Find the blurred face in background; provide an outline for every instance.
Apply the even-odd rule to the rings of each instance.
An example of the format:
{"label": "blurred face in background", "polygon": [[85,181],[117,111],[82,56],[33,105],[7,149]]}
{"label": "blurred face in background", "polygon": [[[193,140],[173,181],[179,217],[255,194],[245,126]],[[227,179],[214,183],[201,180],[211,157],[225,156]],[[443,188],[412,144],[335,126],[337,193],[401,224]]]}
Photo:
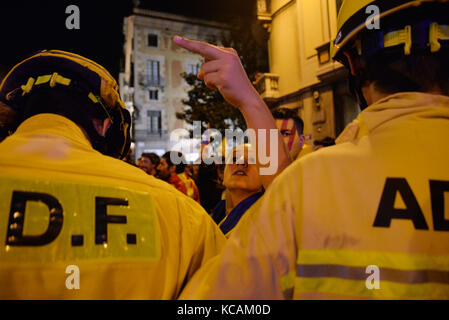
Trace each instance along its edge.
{"label": "blurred face in background", "polygon": [[250,144],[246,144],[241,146],[236,147],[228,157],[226,162],[226,166],[224,172],[224,177],[223,184],[230,192],[237,191],[250,194],[260,192],[263,188],[262,181],[259,174],[259,169],[256,163],[256,153],[251,148]]}
{"label": "blurred face in background", "polygon": [[154,165],[150,159],[146,157],[141,157],[138,161],[137,166],[148,174],[151,174],[155,166]]}
{"label": "blurred face in background", "polygon": [[291,159],[296,159],[303,147],[305,140],[304,136],[298,132],[298,128],[295,125],[295,120],[291,118],[289,119],[276,119],[276,125],[281,135],[290,155]]}
{"label": "blurred face in background", "polygon": [[169,166],[165,158],[163,156],[157,168],[158,172],[158,177],[164,180],[168,180],[172,173],[172,172],[176,172],[175,171],[176,166],[169,167]]}

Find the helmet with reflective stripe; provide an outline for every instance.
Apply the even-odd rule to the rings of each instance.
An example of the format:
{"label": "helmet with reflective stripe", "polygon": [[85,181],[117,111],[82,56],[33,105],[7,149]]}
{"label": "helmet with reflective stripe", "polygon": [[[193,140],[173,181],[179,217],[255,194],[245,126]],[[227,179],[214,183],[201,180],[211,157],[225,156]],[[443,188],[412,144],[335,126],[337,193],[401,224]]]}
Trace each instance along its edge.
{"label": "helmet with reflective stripe", "polygon": [[[130,131],[131,117],[120,97],[117,83],[107,70],[93,61],[73,53],[56,50],[43,50],[27,58],[13,67],[3,80],[0,86],[0,100],[3,106],[8,106],[12,112],[20,115],[23,107],[23,98],[39,88],[53,88],[62,87],[75,90],[90,99],[92,108],[99,108],[111,121],[111,126],[102,142],[105,146],[100,148],[93,143],[94,148],[107,155],[119,158],[123,158],[128,152],[130,145]],[[15,117],[15,120],[8,123],[7,128],[4,128],[6,122],[0,122],[0,128],[12,134],[18,126],[20,117]]]}
{"label": "helmet with reflective stripe", "polygon": [[[419,9],[407,17],[411,20],[416,19],[415,15],[419,15],[423,12],[421,8],[431,5],[444,4],[446,9],[444,13],[447,17],[447,7],[449,0],[345,0],[342,5],[338,14],[337,31],[337,36],[331,48],[331,56],[338,61],[345,61],[344,53],[353,43],[357,38],[361,32],[368,29],[374,33],[380,29],[375,27],[376,22],[380,27],[381,31],[371,38],[369,48],[362,48],[359,43],[358,51],[359,55],[369,54],[374,49],[379,49],[395,47],[403,48],[405,55],[411,54],[412,46],[415,48],[428,48],[430,53],[439,51],[442,45],[448,46],[449,34],[449,26],[445,24],[439,24],[435,21],[431,21],[427,24],[411,25],[407,26],[407,22],[399,28],[389,30],[383,23],[387,18],[391,21],[399,14],[404,12],[409,9]],[[436,16],[442,14],[441,10],[431,8]],[[402,19],[399,24],[403,23]]]}

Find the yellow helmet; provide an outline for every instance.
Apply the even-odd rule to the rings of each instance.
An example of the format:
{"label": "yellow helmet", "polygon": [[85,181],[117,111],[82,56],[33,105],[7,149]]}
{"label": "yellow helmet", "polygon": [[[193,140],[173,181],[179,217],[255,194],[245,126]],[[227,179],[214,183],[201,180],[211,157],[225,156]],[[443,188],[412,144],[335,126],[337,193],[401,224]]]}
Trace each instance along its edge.
{"label": "yellow helmet", "polygon": [[97,144],[93,143],[94,148],[107,155],[119,158],[125,157],[130,147],[130,133],[131,117],[119,95],[117,82],[104,67],[87,58],[73,53],[57,50],[43,50],[31,56],[14,66],[5,77],[0,85],[0,102],[4,110],[11,110],[8,121],[0,121],[0,133],[10,134],[20,125],[21,117],[12,115],[22,113],[23,98],[42,88],[55,88],[62,87],[76,92],[91,100],[92,107],[105,113],[110,119],[112,124],[104,140]]}
{"label": "yellow helmet", "polygon": [[[410,54],[412,48],[415,44],[417,33],[411,26],[403,25],[404,29],[388,30],[383,24],[387,17],[391,18],[407,9],[416,8],[430,4],[449,4],[449,0],[344,0],[338,15],[337,28],[337,35],[335,40],[331,47],[331,55],[333,59],[340,61],[344,60],[342,53],[363,30],[369,30],[368,25],[374,29],[380,29],[384,32],[380,38],[375,40],[375,44],[369,44],[382,48],[386,48],[399,46],[403,46],[405,55]],[[434,21],[423,27],[427,28],[427,37],[420,42],[417,46],[425,46],[430,47],[431,52],[437,52],[441,47],[441,40],[445,41],[449,40],[449,26]],[[413,15],[420,15],[422,11],[417,11],[407,17],[414,19]],[[357,42],[359,55],[363,54],[362,49]],[[442,14],[438,10],[434,10],[436,14]],[[447,15],[447,10],[443,13]],[[375,27],[376,22],[379,27]]]}

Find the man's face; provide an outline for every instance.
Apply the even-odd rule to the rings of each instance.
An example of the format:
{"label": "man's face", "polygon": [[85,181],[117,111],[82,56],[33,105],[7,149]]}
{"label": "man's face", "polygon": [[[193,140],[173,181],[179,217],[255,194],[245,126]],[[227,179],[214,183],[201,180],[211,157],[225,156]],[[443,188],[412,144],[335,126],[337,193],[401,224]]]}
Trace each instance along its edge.
{"label": "man's face", "polygon": [[148,174],[151,174],[152,170],[154,169],[154,165],[149,158],[145,157],[141,157],[138,161],[138,167],[144,171]]}
{"label": "man's face", "polygon": [[290,156],[294,161],[299,154],[304,144],[304,136],[298,132],[295,123],[294,119],[276,119],[276,125],[279,131],[288,150]]}
{"label": "man's face", "polygon": [[250,150],[248,155],[248,148],[246,145],[245,148],[241,148],[237,147],[230,156],[231,159],[228,158],[224,173],[224,178],[223,182],[224,186],[230,190],[243,190],[246,192],[257,192],[262,190],[262,181],[259,174],[259,169],[256,163],[255,153],[254,156]]}
{"label": "man's face", "polygon": [[158,172],[158,177],[164,180],[168,180],[171,174],[170,168],[164,157],[162,157],[160,162],[157,168]]}

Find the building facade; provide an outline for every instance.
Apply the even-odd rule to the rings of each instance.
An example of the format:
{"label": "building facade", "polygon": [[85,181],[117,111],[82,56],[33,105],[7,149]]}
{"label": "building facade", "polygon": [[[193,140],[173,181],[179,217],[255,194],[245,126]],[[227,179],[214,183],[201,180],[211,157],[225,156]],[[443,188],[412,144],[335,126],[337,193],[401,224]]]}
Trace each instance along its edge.
{"label": "building facade", "polygon": [[330,54],[330,45],[337,33],[337,12],[343,0],[257,0],[258,18],[270,34],[268,43],[270,72],[259,78],[255,85],[261,95],[272,108],[299,108],[299,114],[305,124],[304,132],[307,144],[312,144],[314,140],[319,140],[328,136],[334,138],[344,129],[345,125],[354,119],[360,110],[350,92],[347,80],[347,71],[340,63],[332,61]]}
{"label": "building facade", "polygon": [[210,21],[199,20],[176,15],[135,8],[132,15],[124,19],[124,34],[125,38],[124,51],[125,56],[123,70],[119,78],[121,95],[127,107],[133,116],[132,138],[135,158],[139,158],[142,152],[154,152],[161,155],[166,151],[172,149],[173,144],[170,140],[170,135],[175,129],[186,128],[186,124],[176,118],[176,112],[183,111],[184,107],[182,100],[186,98],[189,87],[181,76],[182,72],[197,74],[201,67],[202,59],[199,55],[193,54],[175,45],[172,40],[176,34],[191,39],[219,43],[222,33],[226,31],[226,25]]}

